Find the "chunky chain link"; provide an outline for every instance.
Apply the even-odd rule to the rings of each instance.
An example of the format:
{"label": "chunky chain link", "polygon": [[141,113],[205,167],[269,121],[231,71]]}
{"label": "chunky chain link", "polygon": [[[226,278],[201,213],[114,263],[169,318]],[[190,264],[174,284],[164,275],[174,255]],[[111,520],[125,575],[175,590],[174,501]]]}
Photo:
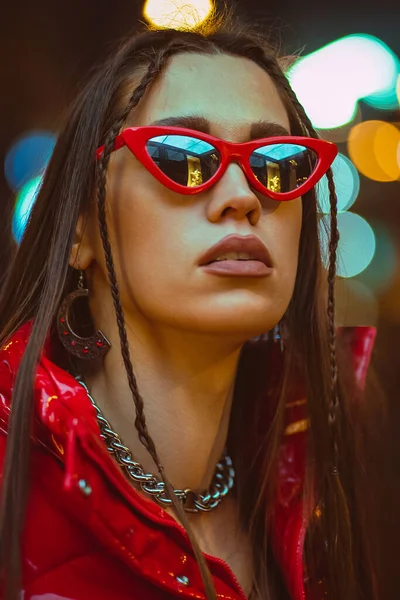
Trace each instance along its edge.
{"label": "chunky chain link", "polygon": [[[96,412],[97,417],[102,437],[106,443],[108,450],[114,457],[116,461],[123,469],[132,481],[139,485],[142,491],[153,498],[161,506],[172,506],[172,501],[167,495],[164,482],[154,474],[146,473],[140,463],[134,461],[131,451],[123,443],[120,437],[113,429],[92,397],[82,378],[76,377],[77,381],[83,386]],[[208,512],[219,505],[222,500],[234,486],[235,472],[230,457],[225,454],[218,463],[209,489],[201,494],[190,489],[174,490],[175,494],[181,501],[186,512],[196,513],[200,511]]]}

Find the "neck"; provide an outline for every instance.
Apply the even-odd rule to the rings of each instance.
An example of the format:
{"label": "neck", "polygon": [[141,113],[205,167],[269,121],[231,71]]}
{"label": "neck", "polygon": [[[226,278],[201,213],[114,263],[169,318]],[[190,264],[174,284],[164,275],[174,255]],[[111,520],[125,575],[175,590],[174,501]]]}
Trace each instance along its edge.
{"label": "neck", "polygon": [[[236,371],[240,350],[239,344],[221,347],[221,339],[200,334],[157,329],[157,333],[146,331],[136,325],[132,329],[126,324],[131,358],[139,393],[143,400],[148,431],[155,444],[159,458],[173,487],[201,491],[210,485],[216,466],[226,445]],[[106,329],[112,346],[106,357],[101,370],[86,375],[85,380],[94,399],[124,443],[132,452],[134,459],[140,463],[147,472],[157,472],[157,468],[149,454],[139,440],[135,424],[136,416],[134,402],[121,355],[117,326]]]}

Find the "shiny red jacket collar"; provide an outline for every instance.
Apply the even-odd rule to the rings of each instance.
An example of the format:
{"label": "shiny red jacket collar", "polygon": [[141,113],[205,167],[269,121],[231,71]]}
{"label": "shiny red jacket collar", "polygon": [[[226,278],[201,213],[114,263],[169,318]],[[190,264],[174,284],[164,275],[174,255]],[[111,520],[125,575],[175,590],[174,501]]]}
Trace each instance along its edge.
{"label": "shiny red jacket collar", "polygon": [[[23,541],[23,578],[25,599],[60,600],[70,598],[81,600],[95,597],[99,600],[138,598],[157,600],[179,596],[190,598],[204,598],[202,582],[185,531],[159,506],[142,498],[130,485],[106,449],[100,435],[94,410],[84,390],[72,376],[52,362],[51,340],[48,338],[37,372],[34,389],[36,411],[33,438],[31,468],[31,489]],[[287,404],[287,424],[280,454],[278,490],[275,504],[272,543],[274,551],[292,600],[305,600],[304,580],[303,547],[307,523],[303,513],[301,496],[304,467],[304,437],[307,426],[304,397],[300,393]],[[31,324],[26,322],[0,351],[0,435],[0,466],[3,462],[11,395],[16,374],[29,337]],[[359,385],[363,387],[376,334],[373,327],[344,328],[351,344],[356,375]],[[242,589],[228,566],[220,559],[208,557],[218,595],[226,599],[246,599]]]}

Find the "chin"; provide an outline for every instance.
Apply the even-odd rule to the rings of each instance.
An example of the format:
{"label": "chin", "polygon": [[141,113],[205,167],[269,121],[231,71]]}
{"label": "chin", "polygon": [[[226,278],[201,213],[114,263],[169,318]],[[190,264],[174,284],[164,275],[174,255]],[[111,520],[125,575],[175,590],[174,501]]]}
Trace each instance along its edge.
{"label": "chin", "polygon": [[274,299],[252,293],[245,298],[240,298],[224,299],[225,301],[210,302],[200,311],[204,325],[208,323],[215,326],[219,330],[228,332],[238,331],[249,332],[250,335],[260,335],[273,328],[280,320],[287,309],[287,305]]}
{"label": "chin", "polygon": [[220,311],[211,314],[209,309],[208,314],[196,315],[196,321],[191,323],[185,322],[185,329],[189,329],[201,333],[231,338],[239,343],[243,343],[252,338],[263,334],[272,329],[280,319],[281,315],[272,314],[265,311],[261,314],[256,314],[250,310],[240,312],[232,310]]}
{"label": "chin", "polygon": [[241,289],[240,293],[217,294],[219,295],[206,294],[202,297],[192,297],[184,299],[180,302],[168,302],[158,303],[154,310],[146,312],[148,317],[154,323],[162,323],[171,329],[213,336],[224,336],[240,343],[270,331],[280,320],[286,311],[290,298],[286,303],[282,301],[282,297],[267,296]]}

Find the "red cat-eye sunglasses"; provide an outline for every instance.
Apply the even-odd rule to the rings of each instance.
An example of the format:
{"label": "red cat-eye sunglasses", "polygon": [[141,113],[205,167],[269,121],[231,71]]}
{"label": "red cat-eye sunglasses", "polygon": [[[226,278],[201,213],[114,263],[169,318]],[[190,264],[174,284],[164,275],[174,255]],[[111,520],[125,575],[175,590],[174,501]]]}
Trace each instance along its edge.
{"label": "red cat-eye sunglasses", "polygon": [[[182,194],[191,195],[206,191],[222,177],[231,162],[238,162],[246,176],[250,186],[262,194],[278,201],[288,201],[299,197],[311,189],[329,169],[338,152],[336,145],[330,142],[313,138],[294,136],[269,137],[243,143],[228,142],[210,135],[190,129],[170,126],[146,126],[125,128],[116,138],[113,151],[121,148],[126,145],[133,154],[156,179],[172,191]],[[104,145],[97,150],[96,157],[100,158],[104,149]]]}

